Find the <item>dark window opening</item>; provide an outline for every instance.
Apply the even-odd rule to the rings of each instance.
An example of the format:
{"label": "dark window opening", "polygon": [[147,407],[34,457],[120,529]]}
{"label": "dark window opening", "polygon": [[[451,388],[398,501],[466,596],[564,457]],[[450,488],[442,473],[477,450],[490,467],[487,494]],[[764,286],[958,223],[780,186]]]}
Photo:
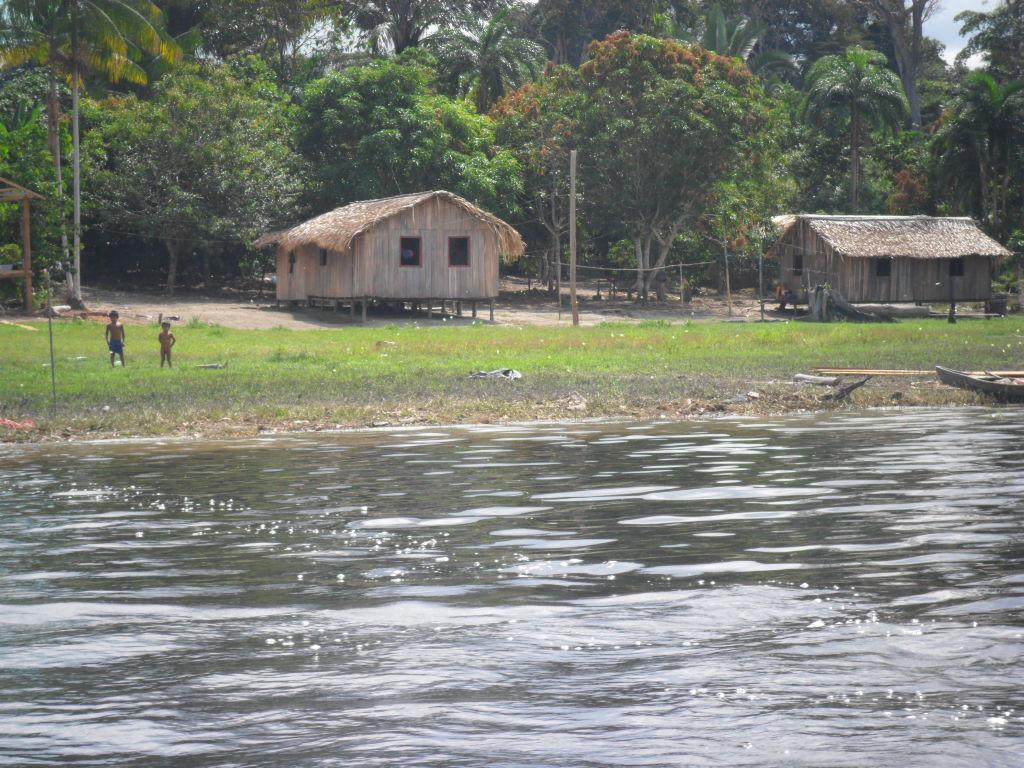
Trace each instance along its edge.
{"label": "dark window opening", "polygon": [[402,237],[400,240],[400,266],[405,267],[417,267],[421,266],[421,239],[418,237]]}
{"label": "dark window opening", "polygon": [[949,266],[949,273],[950,277],[963,277],[965,274],[965,259],[961,257],[950,259]]}
{"label": "dark window opening", "polygon": [[802,254],[796,253],[793,257],[793,275],[802,275],[803,271],[803,259]]}
{"label": "dark window opening", "polygon": [[877,258],[875,261],[875,277],[890,277],[891,275],[892,262],[890,259],[882,258]]}
{"label": "dark window opening", "polygon": [[289,252],[288,257],[288,273],[293,275],[296,262],[296,256],[294,252]]}
{"label": "dark window opening", "polygon": [[448,254],[450,267],[468,267],[470,264],[470,241],[469,237],[450,237],[448,241]]}
{"label": "dark window opening", "polygon": [[328,254],[327,249],[320,248],[320,266],[327,266]]}

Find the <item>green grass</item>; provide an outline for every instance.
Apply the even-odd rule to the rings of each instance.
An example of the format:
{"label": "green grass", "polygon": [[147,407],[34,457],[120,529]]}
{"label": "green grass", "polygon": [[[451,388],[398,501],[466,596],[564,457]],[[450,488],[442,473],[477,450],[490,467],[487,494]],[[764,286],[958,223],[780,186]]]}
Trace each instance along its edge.
{"label": "green grass", "polygon": [[[781,410],[804,406],[782,402],[792,374],[820,366],[929,369],[937,363],[965,369],[1024,368],[1024,317],[981,321],[907,320],[896,324],[726,323],[608,323],[596,327],[428,326],[349,327],[335,330],[238,330],[203,324],[178,326],[174,369],[159,369],[158,326],[128,326],[127,367],[111,369],[100,323],[62,321],[54,325],[59,406],[57,417],[50,417],[49,351],[45,323],[36,323],[37,333],[0,323],[0,418],[37,420],[44,433],[156,434],[218,431],[218,424],[255,431],[260,426],[289,426],[298,421],[321,425],[359,425],[380,421],[454,421],[683,413],[694,404],[722,401],[753,388],[778,388],[779,397],[768,401]],[[513,366],[525,375],[517,383],[469,380],[470,371]],[[198,368],[205,363],[227,363],[221,370]]]}

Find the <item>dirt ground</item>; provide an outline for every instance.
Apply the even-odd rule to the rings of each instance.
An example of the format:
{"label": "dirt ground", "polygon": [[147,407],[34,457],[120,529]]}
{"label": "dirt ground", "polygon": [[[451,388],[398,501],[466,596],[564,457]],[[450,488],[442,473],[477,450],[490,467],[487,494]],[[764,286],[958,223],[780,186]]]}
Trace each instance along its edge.
{"label": "dirt ground", "polygon": [[[278,327],[293,329],[313,329],[342,327],[353,322],[346,311],[336,313],[330,310],[278,307],[271,294],[258,298],[246,294],[210,296],[191,294],[167,295],[83,287],[83,298],[88,309],[86,313],[61,313],[67,315],[78,314],[100,320],[111,310],[117,310],[124,322],[144,324],[156,322],[161,315],[180,325],[195,320],[239,329],[266,329]],[[667,303],[652,302],[644,308],[620,295],[611,301],[603,284],[599,295],[597,283],[581,283],[578,290],[581,325],[592,325],[609,321],[639,322],[644,320],[731,319],[738,321],[759,319],[760,311],[755,290],[738,291],[733,294],[731,316],[726,299],[711,292],[695,294],[689,304],[682,303],[677,295],[670,295]],[[563,289],[561,318],[556,297],[536,289],[528,290],[526,281],[513,278],[502,280],[500,297],[495,301],[495,322],[508,325],[571,325],[568,288]],[[466,302],[463,317],[438,317],[436,306],[433,319],[428,319],[426,312],[396,311],[382,307],[370,307],[367,324],[372,326],[398,323],[441,324],[473,322]],[[478,320],[488,321],[487,305],[478,305]],[[767,304],[766,318],[774,318],[774,304]]]}

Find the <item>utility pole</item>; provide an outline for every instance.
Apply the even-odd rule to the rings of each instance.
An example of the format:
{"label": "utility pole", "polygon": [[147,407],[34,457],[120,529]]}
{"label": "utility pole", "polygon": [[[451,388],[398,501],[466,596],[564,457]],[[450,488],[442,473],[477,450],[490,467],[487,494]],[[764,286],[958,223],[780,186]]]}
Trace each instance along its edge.
{"label": "utility pole", "polygon": [[577,277],[576,273],[577,261],[577,228],[576,205],[577,199],[576,184],[577,150],[570,150],[570,199],[569,203],[570,219],[570,302],[573,326],[579,326],[579,313],[577,300],[576,285]]}

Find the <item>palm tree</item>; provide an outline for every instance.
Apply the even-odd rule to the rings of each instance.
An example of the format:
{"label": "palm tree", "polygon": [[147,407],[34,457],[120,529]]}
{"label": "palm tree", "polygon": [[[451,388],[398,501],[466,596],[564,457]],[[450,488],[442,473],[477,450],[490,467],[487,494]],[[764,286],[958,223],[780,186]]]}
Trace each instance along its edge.
{"label": "palm tree", "polygon": [[973,72],[968,76],[950,108],[941,118],[934,138],[933,149],[943,181],[956,190],[967,193],[980,203],[980,217],[999,232],[1005,223],[1015,158],[1024,146],[1024,101],[1011,97],[1024,90],[1024,80],[1001,84],[987,72]]}
{"label": "palm tree", "polygon": [[871,129],[877,127],[887,128],[895,134],[908,113],[909,106],[898,75],[886,67],[887,60],[883,54],[856,46],[850,46],[843,55],[826,56],[814,63],[807,76],[807,91],[799,111],[799,119],[808,119],[819,123],[830,118],[849,119],[851,162],[851,205],[853,214],[859,210],[860,149]]}
{"label": "palm tree", "polygon": [[727,18],[721,6],[716,3],[709,8],[703,22],[701,34],[688,36],[688,42],[695,42],[706,49],[722,55],[739,58],[746,63],[752,73],[764,75],[783,70],[794,71],[796,67],[793,58],[784,52],[776,50],[764,50],[760,45],[767,30],[763,24],[747,17]]}
{"label": "palm tree", "polygon": [[[50,85],[47,102],[49,142],[54,158],[58,200],[64,199],[59,141],[60,106],[57,91],[57,77],[70,77],[72,87],[73,193],[73,281],[70,298],[73,303],[81,304],[80,256],[81,246],[81,225],[79,99],[83,75],[90,70],[101,73],[113,81],[146,82],[146,73],[133,59],[133,55],[144,52],[174,59],[179,55],[178,47],[164,34],[161,10],[147,0],[7,0],[0,18],[0,67],[35,64],[47,67]],[[62,233],[62,245],[67,255],[67,237]]]}
{"label": "palm tree", "polygon": [[466,28],[453,30],[439,36],[432,46],[437,51],[443,78],[448,80],[457,92],[472,93],[477,111],[484,114],[504,95],[537,76],[542,69],[543,49],[537,43],[520,37],[513,17],[509,9],[502,9],[488,22],[470,22]]}

